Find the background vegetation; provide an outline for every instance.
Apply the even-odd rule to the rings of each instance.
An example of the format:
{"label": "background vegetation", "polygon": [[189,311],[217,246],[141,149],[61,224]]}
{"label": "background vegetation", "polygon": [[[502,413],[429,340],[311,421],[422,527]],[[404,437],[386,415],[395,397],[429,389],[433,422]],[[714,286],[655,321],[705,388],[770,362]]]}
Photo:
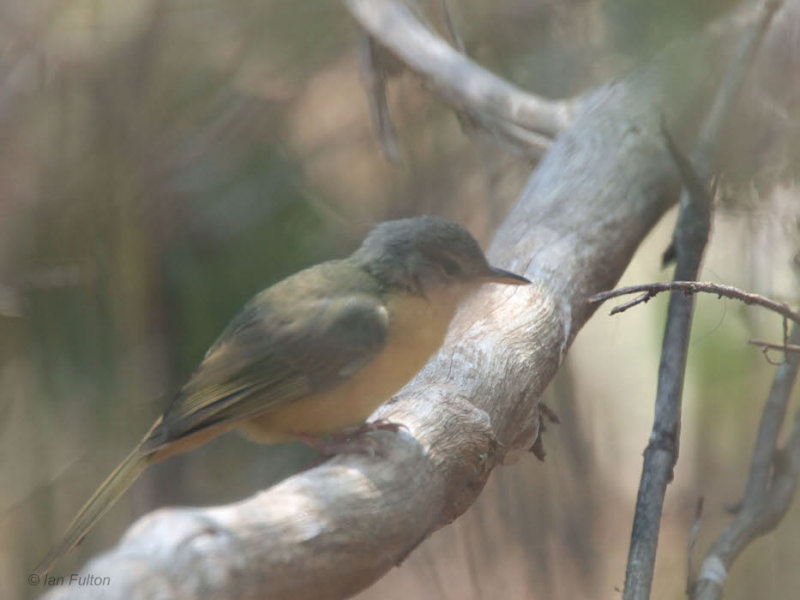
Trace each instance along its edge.
{"label": "background vegetation", "polygon": [[[301,267],[349,252],[373,223],[388,218],[433,212],[464,223],[485,242],[519,191],[532,165],[484,140],[466,137],[454,116],[408,77],[393,86],[391,99],[403,153],[402,165],[386,163],[371,130],[357,66],[355,27],[341,4],[322,0],[151,0],[139,3],[108,0],[0,0],[0,475],[0,597],[36,597],[42,590],[26,585],[26,575],[100,481],[140,438],[234,312],[251,294]],[[547,433],[548,463],[527,460],[496,472],[479,502],[456,525],[440,532],[362,598],[539,598],[614,597],[622,576],[642,451],[649,431],[665,298],[616,318],[601,311],[581,334],[549,394],[563,424]],[[685,572],[685,544],[698,495],[706,497],[706,517],[699,545],[703,547],[726,519],[725,506],[737,500],[772,368],[745,340],[752,337],[780,340],[779,321],[734,304],[701,297],[692,341],[681,461],[668,496],[654,597],[681,598]],[[734,3],[661,0],[481,1],[452,2],[456,23],[470,55],[492,70],[541,94],[566,98],[623,72],[676,37],[690,33]],[[297,445],[263,448],[228,435],[187,456],[173,459],[148,472],[58,570],[66,574],[112,543],[137,516],[164,504],[209,504],[237,500],[291,474],[313,459],[313,453]],[[704,277],[776,297],[796,300],[797,194],[790,185],[767,189],[733,177],[716,222]],[[798,511],[795,506],[778,532],[753,546],[732,576],[728,598],[790,598],[800,589]],[[631,283],[665,279],[657,264],[671,232],[671,219],[654,231],[624,279]],[[755,143],[768,169],[787,169],[798,155],[772,156],[773,146],[744,129],[737,143]]]}

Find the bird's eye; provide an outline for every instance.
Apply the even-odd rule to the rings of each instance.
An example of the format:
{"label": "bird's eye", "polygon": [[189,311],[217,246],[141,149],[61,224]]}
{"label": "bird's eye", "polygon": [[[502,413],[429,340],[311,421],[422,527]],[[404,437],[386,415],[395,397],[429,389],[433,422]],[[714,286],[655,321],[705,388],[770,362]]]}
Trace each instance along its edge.
{"label": "bird's eye", "polygon": [[461,268],[459,264],[455,261],[448,258],[444,258],[441,262],[442,268],[446,276],[451,277],[455,277],[461,274]]}

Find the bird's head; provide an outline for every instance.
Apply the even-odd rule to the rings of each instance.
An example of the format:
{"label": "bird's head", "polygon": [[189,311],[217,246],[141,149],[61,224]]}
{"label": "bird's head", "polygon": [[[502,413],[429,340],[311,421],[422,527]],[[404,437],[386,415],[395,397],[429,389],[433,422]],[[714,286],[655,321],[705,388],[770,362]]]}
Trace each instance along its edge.
{"label": "bird's head", "polygon": [[428,295],[442,289],[461,289],[465,291],[485,282],[519,285],[530,283],[526,278],[490,265],[476,240],[467,230],[456,224],[438,217],[424,216],[383,222],[374,228],[353,255],[353,259],[374,276],[390,287],[407,289],[413,293]]}

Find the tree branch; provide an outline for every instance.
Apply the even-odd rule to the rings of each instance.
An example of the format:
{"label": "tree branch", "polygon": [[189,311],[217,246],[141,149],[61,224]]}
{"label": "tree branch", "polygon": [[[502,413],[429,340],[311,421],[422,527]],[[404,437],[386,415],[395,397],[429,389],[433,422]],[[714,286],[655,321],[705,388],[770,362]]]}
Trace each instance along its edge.
{"label": "tree branch", "polygon": [[748,340],[748,344],[760,347],[765,351],[770,350],[777,350],[788,353],[796,353],[800,352],[800,345],[790,344],[779,344],[750,339],[752,340]]}
{"label": "tree branch", "polygon": [[[500,141],[510,144],[528,154],[538,158],[555,135],[569,124],[575,109],[572,102],[548,100],[526,92],[481,67],[433,33],[402,3],[390,0],[347,0],[346,5],[365,32],[404,66],[422,79],[433,92],[495,136]],[[391,142],[386,147],[387,116],[378,109],[385,94],[385,76],[380,75],[384,68],[371,62],[377,67],[372,75],[365,73],[373,121],[381,139],[391,156]]]}
{"label": "tree branch", "polygon": [[[670,296],[660,364],[653,426],[645,452],[631,536],[623,596],[623,600],[647,600],[650,596],[664,497],[679,454],[682,394],[693,307],[693,297],[673,292]],[[725,120],[729,117],[747,73],[777,6],[776,2],[768,1],[760,18],[746,30],[710,108],[690,161],[685,160],[668,133],[664,130],[665,141],[684,181],[673,244],[677,261],[674,279],[686,281],[697,278],[710,231],[712,194],[697,182],[710,181],[716,146]]]}
{"label": "tree branch", "polygon": [[[763,410],[746,485],[736,516],[711,547],[703,562],[691,596],[692,600],[714,600],[721,597],[724,581],[731,566],[742,551],[751,541],[775,528],[788,509],[794,494],[800,469],[800,411],[796,412],[794,427],[785,447],[781,450],[776,442],[785,416],[800,363],[800,355],[786,355],[786,361],[778,367]],[[794,346],[800,343],[800,326],[795,325],[789,337]]]}
{"label": "tree branch", "polygon": [[387,95],[387,87],[388,79],[393,70],[387,59],[386,54],[367,33],[361,30],[359,34],[358,44],[360,73],[366,93],[371,120],[385,157],[389,162],[396,163],[400,162],[400,151],[397,141],[396,130],[388,108]]}
{"label": "tree branch", "polygon": [[671,281],[629,286],[599,293],[592,296],[587,301],[591,303],[601,303],[613,298],[631,294],[645,292],[633,300],[612,309],[610,313],[612,315],[623,312],[636,305],[647,302],[661,292],[672,291],[680,291],[687,295],[692,295],[698,293],[707,293],[722,297],[739,300],[748,305],[757,305],[768,309],[800,325],[800,313],[791,310],[786,303],[779,302],[760,295],[749,292],[730,286],[709,282],[687,281]]}
{"label": "tree branch", "polygon": [[[494,466],[516,460],[537,442],[540,432],[538,397],[555,373],[572,339],[594,310],[584,298],[615,283],[643,238],[674,201],[678,183],[675,170],[661,139],[659,116],[666,113],[683,136],[696,129],[699,107],[705,106],[719,80],[719,62],[742,29],[736,22],[669,47],[651,63],[624,78],[583,95],[575,119],[550,146],[488,250],[492,262],[525,273],[535,284],[514,290],[490,285],[458,311],[441,351],[410,384],[372,416],[405,424],[396,434],[384,431],[371,434],[381,449],[375,456],[343,455],[290,478],[244,501],[221,507],[164,509],[145,516],[131,527],[118,546],[88,564],[82,572],[110,578],[110,585],[99,588],[60,587],[50,597],[113,598],[290,598],[295,600],[344,598],[368,586],[397,564],[431,533],[456,518],[474,502]],[[452,56],[446,52],[428,57],[442,73],[459,72]],[[387,2],[350,2],[349,6],[374,14]],[[503,108],[521,117],[524,102]],[[410,47],[420,41],[406,31]],[[386,20],[372,25],[388,27]]]}

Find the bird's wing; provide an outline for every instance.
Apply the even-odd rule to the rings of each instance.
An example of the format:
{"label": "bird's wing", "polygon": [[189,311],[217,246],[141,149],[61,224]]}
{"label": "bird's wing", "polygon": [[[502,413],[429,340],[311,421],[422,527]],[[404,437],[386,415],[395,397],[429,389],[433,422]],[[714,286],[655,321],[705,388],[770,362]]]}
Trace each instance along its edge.
{"label": "bird's wing", "polygon": [[385,345],[389,324],[389,315],[385,306],[376,298],[364,295],[352,295],[329,299],[306,300],[292,312],[301,318],[278,318],[266,306],[250,305],[222,334],[165,413],[161,422],[143,443],[143,450],[153,451],[176,439],[223,422],[239,421],[301,398],[347,377],[369,362]]}

